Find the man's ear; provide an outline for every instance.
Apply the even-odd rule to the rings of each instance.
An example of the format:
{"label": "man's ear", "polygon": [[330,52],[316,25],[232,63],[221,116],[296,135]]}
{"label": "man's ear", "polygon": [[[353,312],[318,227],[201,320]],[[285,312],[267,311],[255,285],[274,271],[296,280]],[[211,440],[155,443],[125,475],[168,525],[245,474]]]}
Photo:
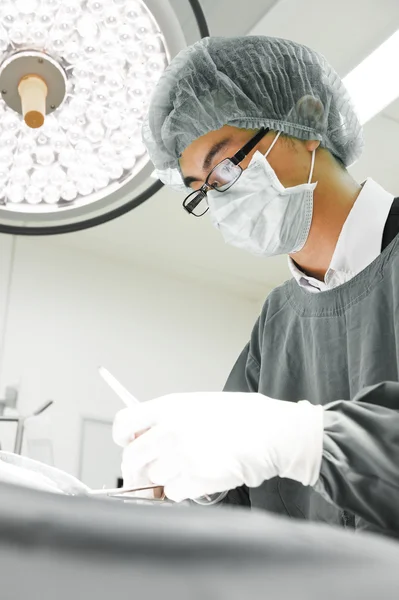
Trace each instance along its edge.
{"label": "man's ear", "polygon": [[309,140],[305,142],[305,146],[308,151],[311,152],[312,152],[317,149],[320,145],[320,141],[318,140]]}

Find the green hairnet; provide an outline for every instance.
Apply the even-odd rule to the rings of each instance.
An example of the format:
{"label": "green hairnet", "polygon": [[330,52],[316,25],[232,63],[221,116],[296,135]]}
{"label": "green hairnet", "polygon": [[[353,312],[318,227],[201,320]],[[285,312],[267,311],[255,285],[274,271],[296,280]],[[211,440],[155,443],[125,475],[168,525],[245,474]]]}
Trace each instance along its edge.
{"label": "green hairnet", "polygon": [[231,38],[205,38],[180,52],[163,73],[154,92],[143,128],[143,139],[158,176],[164,183],[178,187],[183,186],[178,160],[185,148],[197,138],[226,124],[240,128],[255,129],[265,126],[303,140],[316,139],[346,166],[350,165],[360,156],[363,145],[362,128],[343,82],[323,56],[304,46],[287,40],[263,36],[250,36]]}

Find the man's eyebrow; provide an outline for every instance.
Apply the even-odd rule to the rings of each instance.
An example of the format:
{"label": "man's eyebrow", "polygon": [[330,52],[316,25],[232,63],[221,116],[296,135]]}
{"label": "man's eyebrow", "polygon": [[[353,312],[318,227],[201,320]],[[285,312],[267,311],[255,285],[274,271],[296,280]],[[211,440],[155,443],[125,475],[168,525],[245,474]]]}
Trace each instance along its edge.
{"label": "man's eyebrow", "polygon": [[[209,171],[211,164],[215,156],[228,145],[232,138],[228,137],[214,144],[210,149],[207,154],[203,162],[202,169],[204,172]],[[198,177],[188,175],[188,176],[184,177],[183,181],[185,186],[188,187],[196,181],[200,181],[202,178]]]}
{"label": "man's eyebrow", "polygon": [[208,152],[203,162],[203,166],[202,167],[203,171],[209,170],[211,165],[212,161],[217,154],[228,145],[231,139],[230,137],[227,137],[213,145]]}

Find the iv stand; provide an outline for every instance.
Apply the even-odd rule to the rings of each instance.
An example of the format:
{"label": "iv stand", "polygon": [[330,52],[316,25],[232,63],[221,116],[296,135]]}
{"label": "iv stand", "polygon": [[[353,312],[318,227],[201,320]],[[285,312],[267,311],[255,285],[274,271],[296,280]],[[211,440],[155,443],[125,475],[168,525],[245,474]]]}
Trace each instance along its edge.
{"label": "iv stand", "polygon": [[14,453],[20,455],[22,451],[22,447],[24,431],[25,427],[25,421],[29,418],[37,416],[41,414],[51,406],[54,402],[53,400],[49,400],[44,404],[34,411],[31,415],[25,416],[0,416],[0,422],[12,422],[17,423],[17,429],[15,439],[14,449]]}

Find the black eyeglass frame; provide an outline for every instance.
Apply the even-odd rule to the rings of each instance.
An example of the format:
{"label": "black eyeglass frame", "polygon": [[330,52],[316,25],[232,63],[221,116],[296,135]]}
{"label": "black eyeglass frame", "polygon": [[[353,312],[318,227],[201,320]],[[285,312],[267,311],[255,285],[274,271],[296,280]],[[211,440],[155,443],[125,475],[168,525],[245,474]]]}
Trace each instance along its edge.
{"label": "black eyeglass frame", "polygon": [[[232,187],[238,180],[244,170],[239,165],[247,156],[259,142],[270,130],[270,128],[262,128],[232,157],[228,157],[217,163],[209,173],[203,185],[199,189],[192,192],[185,198],[182,204],[185,211],[191,215],[199,218],[206,214],[209,210],[209,206],[200,214],[196,214],[193,212],[199,204],[206,197],[208,189],[213,189],[219,193],[223,193]],[[233,180],[229,186],[223,189],[219,189],[208,182],[213,173],[220,165],[229,160],[234,166],[238,166],[240,170],[239,175]]]}

